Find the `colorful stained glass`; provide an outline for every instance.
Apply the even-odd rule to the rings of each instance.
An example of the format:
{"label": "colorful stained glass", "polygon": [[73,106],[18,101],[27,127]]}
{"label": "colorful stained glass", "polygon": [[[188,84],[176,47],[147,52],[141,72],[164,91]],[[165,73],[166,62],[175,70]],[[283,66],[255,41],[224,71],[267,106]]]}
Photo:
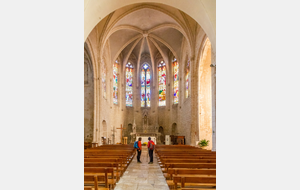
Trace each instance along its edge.
{"label": "colorful stained glass", "polygon": [[145,107],[145,81],[146,83],[145,76],[145,72],[144,68],[141,72],[141,107]]}
{"label": "colorful stained glass", "polygon": [[143,68],[146,69],[148,68],[148,65],[144,65]]}
{"label": "colorful stained glass", "polygon": [[158,73],[159,89],[159,106],[165,106],[166,104],[166,68],[165,63],[160,63],[158,69]]}
{"label": "colorful stained glass", "polygon": [[174,104],[177,104],[179,101],[179,75],[178,77],[179,71],[178,73],[179,69],[179,65],[176,59],[174,59],[173,63],[174,79],[174,85],[173,83],[174,87],[173,85],[174,91]]}
{"label": "colorful stained glass", "polygon": [[147,69],[146,76],[146,106],[149,107],[150,107],[150,71],[151,70]]}
{"label": "colorful stained glass", "polygon": [[113,67],[113,102],[114,104],[118,104],[118,64],[114,64]]}
{"label": "colorful stained glass", "polygon": [[149,67],[146,63],[145,65],[143,65],[141,73],[141,107],[150,107],[150,98],[151,94],[150,89],[150,80],[151,82],[150,71]]}
{"label": "colorful stained glass", "polygon": [[129,63],[126,66],[126,106],[131,106],[132,108],[133,104],[133,86],[132,88],[133,80],[133,68],[132,70],[133,66]]}
{"label": "colorful stained glass", "polygon": [[186,71],[186,80],[185,78],[186,84],[186,98],[190,97],[189,96],[189,65],[190,61],[188,60]]}
{"label": "colorful stained glass", "polygon": [[102,80],[103,94],[103,98],[107,99],[106,98],[106,70],[105,63],[102,63],[102,67],[103,65],[102,70]]}

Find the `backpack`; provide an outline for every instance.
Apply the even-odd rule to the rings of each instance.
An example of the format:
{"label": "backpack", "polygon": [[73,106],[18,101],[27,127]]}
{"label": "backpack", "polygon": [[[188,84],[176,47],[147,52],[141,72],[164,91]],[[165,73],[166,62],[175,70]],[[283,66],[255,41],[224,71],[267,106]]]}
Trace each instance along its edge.
{"label": "backpack", "polygon": [[138,141],[135,141],[134,146],[134,148],[138,149],[139,148],[138,145]]}
{"label": "backpack", "polygon": [[151,140],[149,147],[150,150],[154,150],[155,146],[154,142],[152,141]]}

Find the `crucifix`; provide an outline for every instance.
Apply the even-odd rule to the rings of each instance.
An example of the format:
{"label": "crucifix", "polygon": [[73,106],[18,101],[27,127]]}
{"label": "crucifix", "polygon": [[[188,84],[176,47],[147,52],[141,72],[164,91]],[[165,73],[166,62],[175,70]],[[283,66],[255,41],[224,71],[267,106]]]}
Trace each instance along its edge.
{"label": "crucifix", "polygon": [[122,128],[122,124],[121,123],[121,128],[116,128],[121,130],[120,141],[120,143],[123,144],[122,141],[122,130],[127,128]]}

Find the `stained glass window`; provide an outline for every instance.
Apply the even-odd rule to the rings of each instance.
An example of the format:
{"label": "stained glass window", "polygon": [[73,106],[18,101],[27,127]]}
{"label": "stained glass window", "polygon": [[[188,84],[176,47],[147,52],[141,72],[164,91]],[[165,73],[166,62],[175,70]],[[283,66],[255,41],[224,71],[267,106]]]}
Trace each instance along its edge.
{"label": "stained glass window", "polygon": [[179,101],[179,75],[178,77],[179,71],[179,66],[177,61],[175,57],[173,63],[174,79],[173,87],[174,89],[174,104],[177,104]]}
{"label": "stained glass window", "polygon": [[146,106],[149,107],[150,107],[150,69],[147,69],[146,74]]}
{"label": "stained glass window", "polygon": [[103,94],[103,98],[107,99],[106,98],[106,70],[105,63],[102,63],[102,67],[103,65],[102,70],[102,80]]}
{"label": "stained glass window", "polygon": [[186,80],[185,78],[186,84],[186,91],[185,89],[186,93],[186,98],[190,97],[189,96],[189,71],[190,63],[189,59],[187,64],[186,71]]}
{"label": "stained glass window", "polygon": [[162,61],[161,61],[158,66],[158,73],[159,89],[159,106],[165,106],[166,104],[166,64]]}
{"label": "stained glass window", "polygon": [[126,106],[128,106],[132,107],[133,105],[133,88],[132,83],[133,85],[133,66],[129,61],[126,65]]}
{"label": "stained glass window", "polygon": [[114,62],[113,69],[113,102],[114,104],[118,104],[118,67],[117,60],[115,64]]}
{"label": "stained glass window", "polygon": [[150,74],[150,70],[148,65],[146,64],[142,66],[141,77],[141,107],[150,107],[150,94],[151,96],[150,87],[150,81],[151,79]]}

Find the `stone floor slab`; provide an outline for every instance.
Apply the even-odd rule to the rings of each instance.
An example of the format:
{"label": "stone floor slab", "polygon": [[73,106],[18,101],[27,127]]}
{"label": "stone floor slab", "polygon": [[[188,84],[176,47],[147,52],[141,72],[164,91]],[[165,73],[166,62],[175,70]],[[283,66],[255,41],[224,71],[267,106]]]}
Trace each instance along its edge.
{"label": "stone floor slab", "polygon": [[[157,160],[155,154],[154,155],[153,164],[148,164],[147,159],[147,148],[143,146],[141,157],[141,162],[143,163],[137,163],[137,161],[136,157],[132,161],[117,184],[115,188],[115,190],[169,190],[168,186],[162,172],[160,167],[157,162]],[[148,157],[148,161],[150,160]]]}

